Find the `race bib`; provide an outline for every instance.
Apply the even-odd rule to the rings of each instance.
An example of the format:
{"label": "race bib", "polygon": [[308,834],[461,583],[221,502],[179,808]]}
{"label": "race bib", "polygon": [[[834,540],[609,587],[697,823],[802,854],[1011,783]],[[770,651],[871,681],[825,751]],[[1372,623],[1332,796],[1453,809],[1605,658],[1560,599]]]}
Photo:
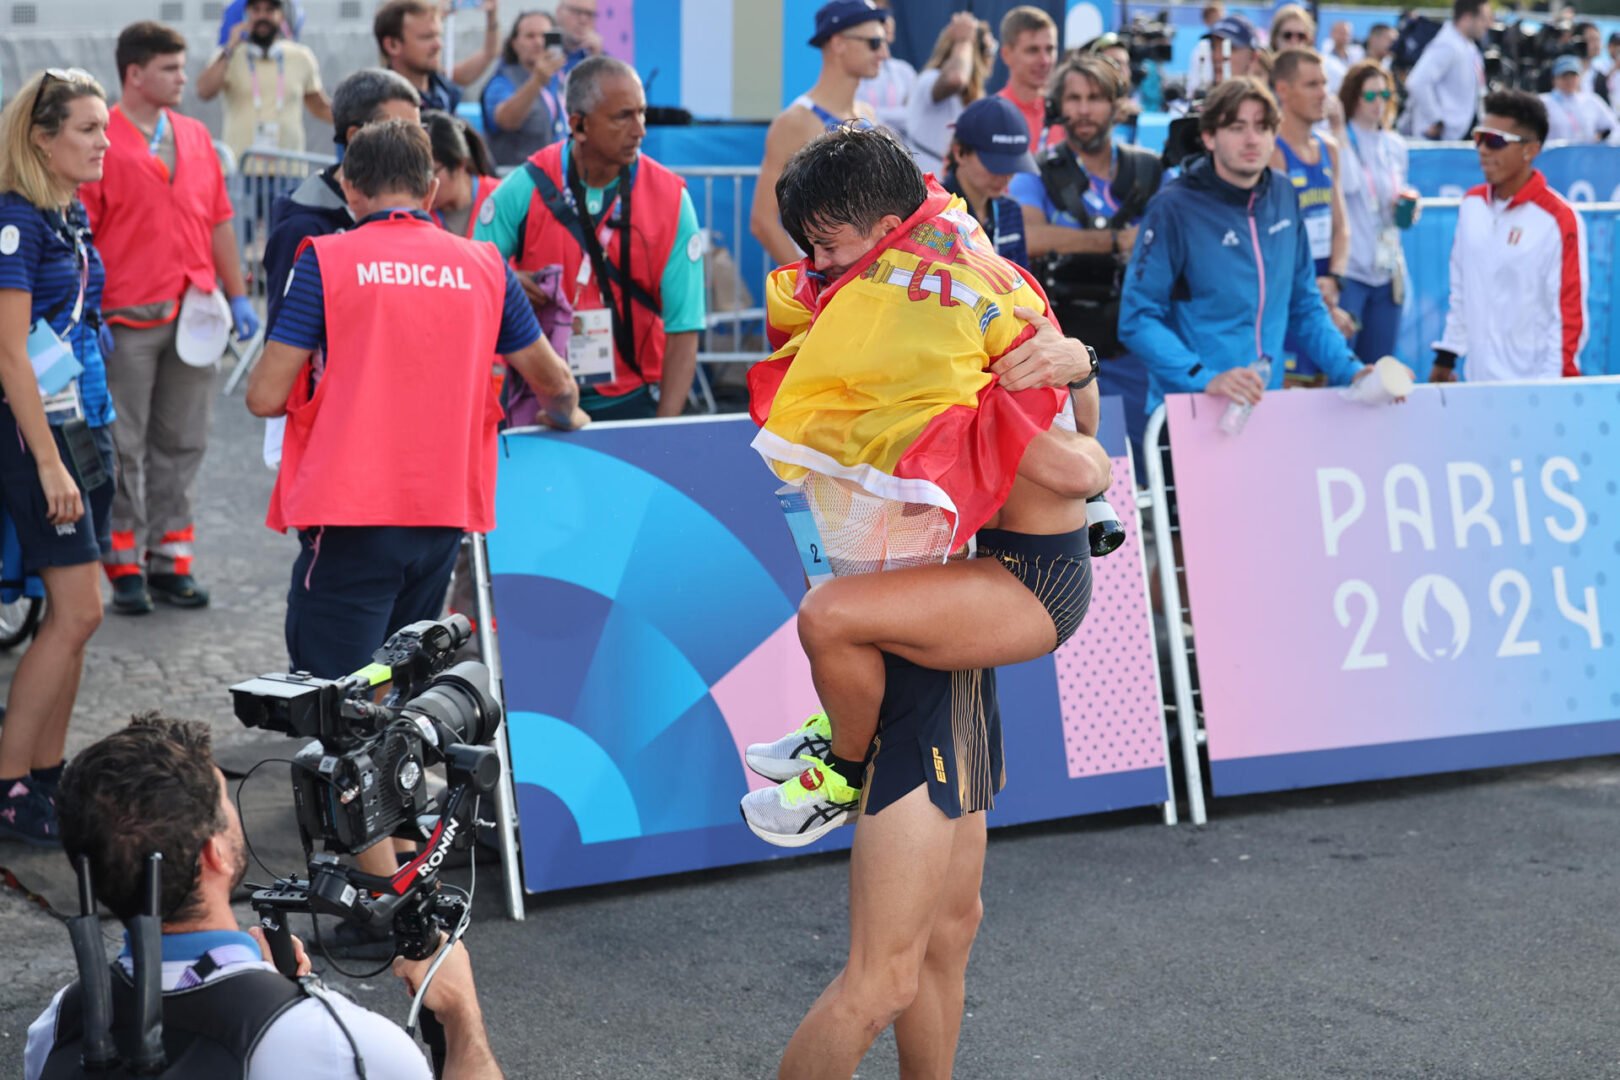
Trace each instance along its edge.
{"label": "race bib", "polygon": [[611,381],[614,371],[614,354],[611,315],[606,309],[585,309],[574,312],[568,347],[568,363],[571,371],[580,384],[591,385]]}
{"label": "race bib", "polygon": [[1326,259],[1331,256],[1332,246],[1332,217],[1331,212],[1305,217],[1305,224],[1312,259]]}

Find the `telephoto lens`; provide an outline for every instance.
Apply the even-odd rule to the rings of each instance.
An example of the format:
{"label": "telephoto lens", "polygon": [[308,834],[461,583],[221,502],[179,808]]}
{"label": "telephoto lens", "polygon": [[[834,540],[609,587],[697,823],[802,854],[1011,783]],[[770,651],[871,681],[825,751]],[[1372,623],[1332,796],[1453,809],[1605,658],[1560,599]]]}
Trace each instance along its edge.
{"label": "telephoto lens", "polygon": [[1100,494],[1087,499],[1087,517],[1091,557],[1102,557],[1112,552],[1122,544],[1126,535],[1122,523],[1104,494]]}

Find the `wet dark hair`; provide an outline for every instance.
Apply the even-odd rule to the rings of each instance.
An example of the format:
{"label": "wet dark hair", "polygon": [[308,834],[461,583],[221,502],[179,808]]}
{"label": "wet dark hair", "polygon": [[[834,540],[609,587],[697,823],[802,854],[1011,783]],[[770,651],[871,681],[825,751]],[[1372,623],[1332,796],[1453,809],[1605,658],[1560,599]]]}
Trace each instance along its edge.
{"label": "wet dark hair", "polygon": [[1525,131],[1531,133],[1538,142],[1545,142],[1549,131],[1549,124],[1545,105],[1537,95],[1521,90],[1500,90],[1488,94],[1484,99],[1482,115],[1492,115],[1508,118]]}
{"label": "wet dark hair", "polygon": [[351,140],[343,160],[343,176],[362,194],[369,198],[391,191],[407,192],[418,198],[425,198],[433,188],[433,160],[428,136],[422,126],[395,118],[364,126]]}
{"label": "wet dark hair", "polygon": [[775,186],[782,225],[803,251],[813,247],[807,235],[848,224],[864,235],[870,232],[884,216],[892,214],[904,220],[916,212],[928,195],[922,174],[911,155],[886,129],[844,125],[815,138],[790,158]]}
{"label": "wet dark hair", "polygon": [[57,799],[63,849],[70,860],[87,855],[97,897],[119,920],[142,914],[141,883],[146,856],[154,852],[162,853],[161,913],[165,922],[182,922],[201,914],[195,893],[199,857],[205,844],[229,824],[221,807],[221,787],[211,754],[211,730],[206,723],[146,713],[133,717],[129,725],[80,752],[64,771]]}
{"label": "wet dark hair", "polygon": [[422,123],[428,133],[433,161],[449,169],[464,168],[478,176],[496,176],[496,168],[483,138],[464,119],[436,110],[422,112]]}

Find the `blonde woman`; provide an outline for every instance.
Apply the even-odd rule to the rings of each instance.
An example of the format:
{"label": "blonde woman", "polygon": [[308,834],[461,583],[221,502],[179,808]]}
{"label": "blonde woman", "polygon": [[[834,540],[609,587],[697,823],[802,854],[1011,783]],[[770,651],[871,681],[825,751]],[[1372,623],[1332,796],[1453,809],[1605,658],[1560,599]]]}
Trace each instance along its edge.
{"label": "blonde woman", "polygon": [[102,88],[83,71],[50,69],[25,82],[0,115],[0,391],[0,495],[20,537],[24,571],[42,578],[47,596],[46,616],[12,678],[0,740],[0,837],[46,847],[59,844],[54,798],[87,643],[102,619],[99,559],[110,546],[109,526],[114,464],[109,426],[114,417],[106,382],[99,309],[105,272],[90,238],[86,214],[75,193],[80,184],[101,179],[109,115]]}
{"label": "blonde woman", "polygon": [[1271,22],[1267,45],[1274,54],[1290,48],[1315,48],[1316,24],[1305,7],[1295,4],[1286,4],[1277,10]]}
{"label": "blonde woman", "polygon": [[940,34],[931,56],[912,89],[907,106],[907,141],[922,172],[943,176],[943,160],[951,144],[953,126],[965,107],[984,96],[984,85],[994,63],[997,44],[988,24],[966,12],[957,12]]}

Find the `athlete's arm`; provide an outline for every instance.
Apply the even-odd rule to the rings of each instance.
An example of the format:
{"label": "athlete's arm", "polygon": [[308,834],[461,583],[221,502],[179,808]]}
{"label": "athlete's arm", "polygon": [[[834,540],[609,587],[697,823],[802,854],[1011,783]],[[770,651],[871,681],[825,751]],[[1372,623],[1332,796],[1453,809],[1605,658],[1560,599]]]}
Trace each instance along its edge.
{"label": "athlete's arm", "polygon": [[[1332,174],[1332,234],[1330,257],[1330,273],[1342,278],[1348,267],[1351,239],[1339,166],[1340,158],[1336,141],[1324,134],[1322,141],[1325,153],[1328,157]],[[1338,306],[1338,291],[1335,283],[1332,305]]]}
{"label": "athlete's arm", "polygon": [[1106,452],[1094,437],[1058,429],[1051,429],[1037,435],[1026,448],[1017,470],[1019,476],[1064,497],[1080,500],[1105,492],[1112,485],[1112,465]]}
{"label": "athlete's arm", "polygon": [[778,266],[796,263],[804,256],[781,224],[775,186],[788,159],[815,135],[814,128],[820,126],[805,109],[789,108],[775,119],[768,129],[764,156],[756,183],[750,215],[750,231]]}

